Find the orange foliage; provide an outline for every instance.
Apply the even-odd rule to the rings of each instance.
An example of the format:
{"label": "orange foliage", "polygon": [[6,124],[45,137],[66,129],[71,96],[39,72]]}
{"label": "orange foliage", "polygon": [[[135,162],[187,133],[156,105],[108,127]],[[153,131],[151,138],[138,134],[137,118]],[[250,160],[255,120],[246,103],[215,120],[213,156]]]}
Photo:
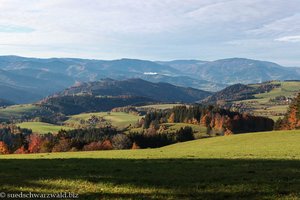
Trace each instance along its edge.
{"label": "orange foliage", "polygon": [[131,149],[140,149],[140,147],[136,144],[138,143],[134,142]]}
{"label": "orange foliage", "polygon": [[24,148],[26,147],[22,146],[21,147],[17,149],[14,153],[17,154],[25,154],[29,152]]}
{"label": "orange foliage", "polygon": [[173,112],[168,119],[168,123],[174,123],[174,118],[175,114]]}
{"label": "orange foliage", "polygon": [[0,154],[9,154],[9,150],[7,145],[2,141],[0,141]]}
{"label": "orange foliage", "polygon": [[31,153],[36,153],[40,152],[41,145],[42,143],[42,139],[39,135],[35,134],[31,134],[29,137],[28,152]]}
{"label": "orange foliage", "polygon": [[110,140],[104,140],[101,145],[102,150],[112,150],[113,148],[112,144]]}

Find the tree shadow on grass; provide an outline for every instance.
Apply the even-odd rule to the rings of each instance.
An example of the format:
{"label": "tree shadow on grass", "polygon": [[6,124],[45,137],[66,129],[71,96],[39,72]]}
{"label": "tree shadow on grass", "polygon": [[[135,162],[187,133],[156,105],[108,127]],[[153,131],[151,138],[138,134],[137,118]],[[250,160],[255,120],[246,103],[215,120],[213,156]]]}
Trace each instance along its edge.
{"label": "tree shadow on grass", "polygon": [[225,159],[86,159],[82,159],[18,159],[0,160],[0,192],[40,192],[44,191],[53,192],[78,192],[80,195],[80,199],[255,199],[269,198],[273,199],[284,198],[300,198],[300,160],[289,160]]}

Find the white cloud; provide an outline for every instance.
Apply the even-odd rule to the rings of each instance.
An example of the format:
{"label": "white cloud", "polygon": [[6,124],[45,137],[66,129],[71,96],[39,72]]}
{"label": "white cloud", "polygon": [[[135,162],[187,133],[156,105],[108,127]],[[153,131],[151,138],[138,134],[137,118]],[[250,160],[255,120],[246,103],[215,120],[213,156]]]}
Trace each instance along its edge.
{"label": "white cloud", "polygon": [[293,36],[288,36],[277,38],[276,37],[275,41],[288,42],[300,42],[300,35],[297,35]]}

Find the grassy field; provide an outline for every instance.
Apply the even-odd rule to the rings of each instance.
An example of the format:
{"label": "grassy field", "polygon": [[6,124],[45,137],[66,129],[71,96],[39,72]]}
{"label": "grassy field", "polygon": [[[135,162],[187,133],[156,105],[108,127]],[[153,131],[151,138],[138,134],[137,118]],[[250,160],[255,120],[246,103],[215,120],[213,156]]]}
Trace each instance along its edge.
{"label": "grassy field", "polygon": [[147,108],[160,109],[162,110],[172,108],[175,106],[179,106],[184,104],[151,104],[153,105],[149,105],[138,107],[140,108],[144,108],[149,109]]}
{"label": "grassy field", "polygon": [[155,149],[85,152],[77,152],[42,154],[20,155],[2,155],[0,163],[0,192],[35,192],[40,193],[69,192],[78,193],[81,199],[300,199],[300,131],[279,131],[277,132],[265,132],[210,138],[175,144],[166,147]]}
{"label": "grassy field", "polygon": [[32,129],[31,130],[35,133],[44,134],[51,132],[52,133],[56,133],[60,130],[63,129],[68,130],[72,128],[65,126],[60,126],[47,123],[41,122],[22,122],[24,123],[20,123],[16,125],[22,128]]}
{"label": "grassy field", "polygon": [[0,119],[6,119],[8,120],[12,118],[17,118],[21,117],[21,116],[32,112],[39,109],[39,107],[32,104],[24,104],[20,105],[17,105],[11,106],[4,108],[0,108]]}
{"label": "grassy field", "polygon": [[77,115],[70,116],[70,118],[64,123],[69,124],[71,123],[74,124],[80,123],[80,120],[85,120],[89,119],[92,115],[94,115],[98,117],[102,117],[106,120],[110,122],[112,125],[120,128],[125,127],[131,124],[132,125],[133,125],[142,117],[136,115],[120,112],[100,112],[96,113],[85,113]]}

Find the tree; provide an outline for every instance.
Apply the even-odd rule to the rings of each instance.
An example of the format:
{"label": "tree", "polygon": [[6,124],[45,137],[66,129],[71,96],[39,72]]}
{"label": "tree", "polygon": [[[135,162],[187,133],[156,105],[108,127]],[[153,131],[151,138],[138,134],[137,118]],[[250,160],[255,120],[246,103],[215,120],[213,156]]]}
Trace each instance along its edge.
{"label": "tree", "polygon": [[171,113],[170,117],[168,119],[168,123],[174,123],[174,119],[175,115],[174,113]]}
{"label": "tree", "polygon": [[84,151],[88,151],[101,150],[102,148],[102,144],[99,140],[98,142],[91,142],[91,143],[84,146],[83,149]]}
{"label": "tree", "polygon": [[193,131],[191,127],[187,126],[183,128],[181,126],[180,130],[176,133],[176,141],[182,142],[192,140],[194,139]]}
{"label": "tree", "polygon": [[55,145],[52,150],[54,152],[66,152],[70,150],[71,148],[71,143],[69,139],[63,139],[65,138],[59,140],[58,144]]}
{"label": "tree", "polygon": [[112,139],[112,145],[114,149],[129,149],[132,145],[132,143],[130,139],[124,134],[119,134],[115,135]]}
{"label": "tree", "polygon": [[112,144],[110,140],[107,139],[103,141],[101,145],[101,149],[104,150],[112,150],[113,148]]}
{"label": "tree", "polygon": [[42,142],[42,137],[38,136],[40,135],[34,134],[30,134],[32,135],[28,136],[28,152],[31,153],[39,153],[40,151],[41,146]]}

